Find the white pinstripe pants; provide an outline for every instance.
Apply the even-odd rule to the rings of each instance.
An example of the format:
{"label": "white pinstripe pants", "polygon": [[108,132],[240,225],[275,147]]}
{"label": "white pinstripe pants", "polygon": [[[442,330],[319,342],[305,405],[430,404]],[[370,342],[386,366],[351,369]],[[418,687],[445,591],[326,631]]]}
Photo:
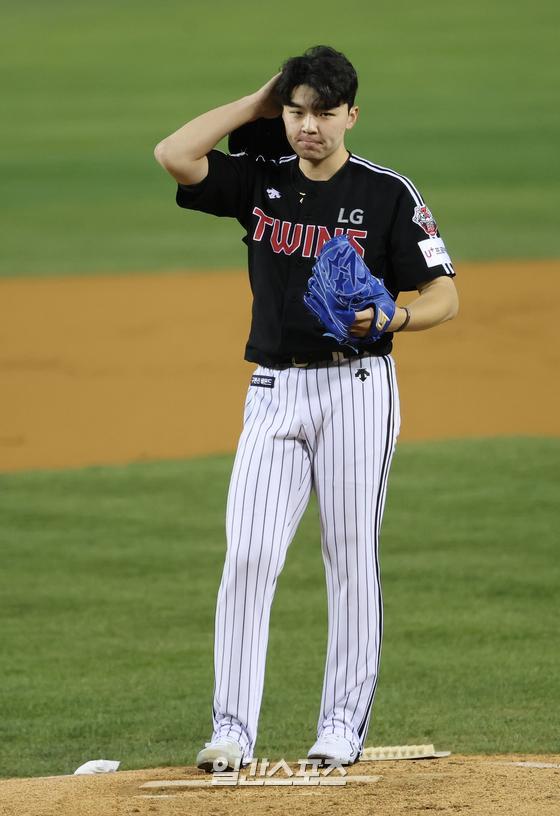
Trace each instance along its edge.
{"label": "white pinstripe pants", "polygon": [[275,379],[273,387],[250,386],[245,406],[244,423],[231,478],[227,507],[227,553],[217,601],[215,639],[215,681],[213,711],[214,737],[229,736],[239,739],[249,759],[253,754],[263,689],[270,612],[276,584],[289,547],[314,487],[320,508],[322,549],[328,594],[328,644],[318,734],[337,733],[363,747],[377,683],[383,625],[378,546],[389,469],[400,425],[398,393],[392,357],[364,357],[318,368],[291,368],[280,371],[259,367],[254,373]]}

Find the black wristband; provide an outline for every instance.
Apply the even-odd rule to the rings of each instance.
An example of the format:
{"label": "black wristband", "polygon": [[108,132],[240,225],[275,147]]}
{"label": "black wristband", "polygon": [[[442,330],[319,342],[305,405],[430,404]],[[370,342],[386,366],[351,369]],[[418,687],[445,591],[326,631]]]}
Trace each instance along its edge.
{"label": "black wristband", "polygon": [[406,313],[406,316],[404,321],[403,322],[400,327],[394,330],[395,332],[399,332],[403,330],[408,324],[410,320],[411,315],[409,309],[406,307],[402,307]]}

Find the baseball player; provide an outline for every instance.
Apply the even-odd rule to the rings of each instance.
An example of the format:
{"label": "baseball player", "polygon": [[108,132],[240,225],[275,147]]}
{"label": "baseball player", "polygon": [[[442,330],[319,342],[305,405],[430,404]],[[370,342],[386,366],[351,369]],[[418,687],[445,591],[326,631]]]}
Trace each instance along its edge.
{"label": "baseball player", "polygon": [[[281,71],[256,92],[193,119],[157,145],[154,156],[178,183],[176,198],[178,206],[238,220],[245,233],[253,308],[245,359],[257,365],[248,385],[243,426],[231,478],[226,511],[227,551],[218,597],[215,621],[213,735],[197,757],[197,766],[211,772],[217,759],[232,769],[253,759],[263,687],[271,605],[286,553],[314,488],[320,510],[322,547],[328,598],[328,643],[316,743],[309,749],[308,758],[352,764],[362,753],[378,679],[383,618],[378,549],[389,471],[400,425],[399,398],[391,350],[394,332],[426,330],[454,317],[458,308],[453,268],[434,219],[415,185],[403,175],[349,152],[344,138],[358,121],[356,72],[346,57],[328,46],[319,46],[285,62]],[[310,277],[325,245],[335,236],[347,236],[347,242],[391,295],[392,313],[379,320],[375,305],[352,312],[347,335],[340,340],[328,332],[305,303]],[[418,291],[416,299],[407,308],[393,305],[400,291]],[[227,155],[214,147],[228,134],[241,151]],[[262,134],[269,132],[272,144],[262,143]],[[218,306],[216,320],[228,303]]]}

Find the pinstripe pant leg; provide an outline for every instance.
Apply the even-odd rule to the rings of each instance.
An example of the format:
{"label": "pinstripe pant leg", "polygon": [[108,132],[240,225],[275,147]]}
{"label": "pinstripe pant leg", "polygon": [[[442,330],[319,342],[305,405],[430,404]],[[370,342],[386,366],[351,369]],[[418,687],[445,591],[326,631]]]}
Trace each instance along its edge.
{"label": "pinstripe pant leg", "polygon": [[391,358],[366,357],[316,372],[315,408],[319,402],[320,426],[318,420],[313,472],[319,502],[322,530],[322,547],[328,593],[328,644],[318,734],[334,733],[342,735],[358,746],[363,746],[377,684],[383,624],[383,612],[378,553],[379,537],[386,493],[388,475],[400,423],[399,402],[393,362]]}
{"label": "pinstripe pant leg", "polygon": [[286,552],[309,500],[311,488],[311,469],[307,446],[301,435],[301,423],[298,408],[301,374],[298,370],[275,371],[259,368],[257,373],[275,377],[274,388],[253,387],[249,389],[245,410],[244,424],[231,477],[226,515],[227,553],[217,601],[214,656],[215,664],[215,684],[213,709],[214,737],[233,736],[243,745],[246,759],[251,757],[256,738],[263,688],[270,613],[277,580],[284,564]]}

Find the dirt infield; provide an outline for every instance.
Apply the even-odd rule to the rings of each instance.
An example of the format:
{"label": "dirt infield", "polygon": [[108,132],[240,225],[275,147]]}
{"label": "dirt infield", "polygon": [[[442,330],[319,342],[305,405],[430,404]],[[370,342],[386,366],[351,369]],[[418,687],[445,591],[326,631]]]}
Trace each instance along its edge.
{"label": "dirt infield", "polygon": [[[0,280],[0,471],[185,457],[233,451],[240,427],[242,402],[252,366],[242,360],[250,312],[250,295],[245,273],[208,272],[50,279]],[[461,297],[461,311],[458,319],[433,331],[398,336],[395,353],[399,375],[403,415],[402,440],[516,434],[559,435],[560,413],[554,372],[558,370],[560,345],[556,303],[560,295],[560,261],[459,265],[457,281]],[[210,303],[224,304],[218,317],[207,310]],[[547,292],[544,303],[538,292]]]}
{"label": "dirt infield", "polygon": [[[377,781],[349,783],[339,787],[264,787],[142,788],[146,782],[160,780],[209,780],[206,775],[192,768],[181,768],[120,772],[92,777],[62,777],[0,781],[0,813],[4,816],[106,816],[136,814],[140,816],[177,816],[181,815],[216,816],[225,812],[230,816],[265,816],[289,813],[293,816],[324,816],[329,813],[350,816],[416,816],[433,812],[447,816],[465,813],[476,816],[556,816],[560,811],[560,756],[503,756],[452,756],[445,759],[390,762],[361,762],[349,769],[349,776],[381,776]],[[541,763],[557,767],[534,767],[515,765],[519,761],[526,763]]]}

